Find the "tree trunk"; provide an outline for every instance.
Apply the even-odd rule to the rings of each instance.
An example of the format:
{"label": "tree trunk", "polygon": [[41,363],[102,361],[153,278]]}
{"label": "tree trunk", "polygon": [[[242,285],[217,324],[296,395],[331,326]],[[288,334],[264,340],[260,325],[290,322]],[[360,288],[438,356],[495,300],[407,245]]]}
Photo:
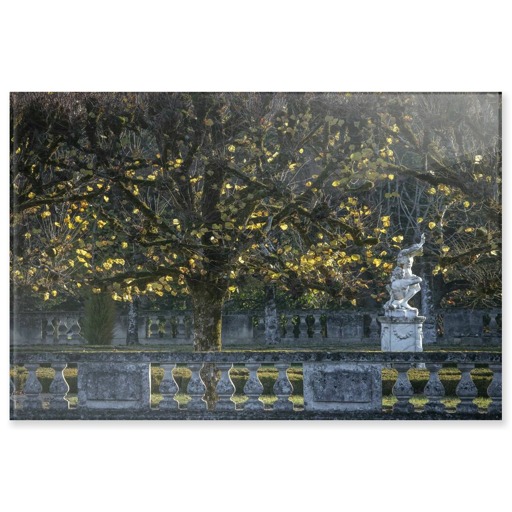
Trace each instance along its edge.
{"label": "tree trunk", "polygon": [[424,261],[421,266],[420,273],[422,279],[421,288],[421,315],[426,317],[426,321],[423,325],[423,340],[425,344],[435,343],[437,341],[436,330],[436,322],[432,292],[432,266]]}
{"label": "tree trunk", "polygon": [[274,345],[278,344],[280,340],[279,327],[279,322],[275,294],[275,285],[267,285],[265,288],[265,315],[264,319],[265,327],[265,343],[268,345]]}
{"label": "tree trunk", "polygon": [[222,348],[221,336],[222,318],[222,308],[226,292],[223,288],[219,288],[216,283],[204,282],[196,282],[189,286],[191,293],[193,312],[193,341],[194,351],[220,351]]}
{"label": "tree trunk", "polygon": [[132,301],[129,305],[128,314],[128,323],[126,341],[126,345],[137,345],[139,342],[138,332],[139,322],[139,296],[133,296]]}

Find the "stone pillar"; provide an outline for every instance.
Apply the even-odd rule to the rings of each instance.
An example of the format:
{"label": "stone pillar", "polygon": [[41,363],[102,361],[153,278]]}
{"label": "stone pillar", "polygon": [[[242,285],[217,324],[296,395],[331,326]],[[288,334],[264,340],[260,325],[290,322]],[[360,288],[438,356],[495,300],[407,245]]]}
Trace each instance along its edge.
{"label": "stone pillar", "polygon": [[422,327],[426,318],[422,316],[416,316],[408,318],[404,316],[382,316],[377,318],[381,325],[381,350],[393,352],[423,352],[423,334]]}

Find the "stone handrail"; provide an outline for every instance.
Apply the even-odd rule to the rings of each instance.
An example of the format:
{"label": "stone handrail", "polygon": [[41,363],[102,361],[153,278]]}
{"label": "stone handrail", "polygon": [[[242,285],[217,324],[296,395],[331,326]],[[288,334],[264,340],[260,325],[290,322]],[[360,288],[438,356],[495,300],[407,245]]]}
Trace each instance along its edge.
{"label": "stone handrail", "polygon": [[[501,354],[489,352],[379,352],[258,351],[244,352],[234,351],[195,353],[184,352],[112,350],[77,350],[63,352],[16,350],[11,354],[11,419],[311,419],[342,419],[346,418],[375,419],[501,419]],[[438,373],[446,366],[459,368],[461,376],[456,392],[458,404],[450,409],[444,403],[445,390]],[[478,394],[471,372],[477,365],[488,369],[493,376],[486,392],[491,401],[485,409],[479,408],[474,401]],[[428,374],[428,380],[421,394],[426,402],[420,409],[410,401],[415,395],[408,373],[409,368],[423,368]],[[398,372],[393,392],[395,402],[392,408],[383,405],[381,372],[383,368],[393,368]],[[213,370],[218,376],[215,386],[218,401],[205,400],[205,371]],[[263,394],[263,387],[258,375],[266,367],[273,368],[275,380],[271,397]],[[295,393],[288,375],[289,371],[302,372],[303,395]],[[52,367],[55,375],[45,393],[38,375],[43,368]],[[246,372],[243,393],[236,393],[231,375],[241,369]],[[190,375],[186,389],[179,387],[175,377],[177,365],[186,369]],[[66,376],[70,366],[76,368],[77,379],[76,392],[73,397]],[[164,375],[158,386],[152,381],[152,371],[156,367]],[[20,374],[26,377],[21,385]]]}

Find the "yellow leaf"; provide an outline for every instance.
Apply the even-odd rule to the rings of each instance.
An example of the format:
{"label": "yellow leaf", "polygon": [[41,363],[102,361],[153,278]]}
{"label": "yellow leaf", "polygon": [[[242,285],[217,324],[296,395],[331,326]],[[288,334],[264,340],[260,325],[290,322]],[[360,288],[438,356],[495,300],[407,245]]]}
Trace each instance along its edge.
{"label": "yellow leaf", "polygon": [[381,265],[382,261],[381,259],[376,258],[373,260],[373,264],[377,267],[379,267]]}
{"label": "yellow leaf", "polygon": [[229,145],[227,149],[228,149],[229,152],[233,153],[237,150],[236,149],[234,145]]}
{"label": "yellow leaf", "polygon": [[306,187],[310,187],[312,186],[312,182],[310,181],[309,181],[305,183]]}
{"label": "yellow leaf", "polygon": [[450,249],[449,247],[445,246],[444,246],[441,248],[444,253],[447,253]]}
{"label": "yellow leaf", "polygon": [[110,201],[109,200],[108,196],[103,196],[104,201],[106,202]]}
{"label": "yellow leaf", "polygon": [[235,292],[237,291],[237,287],[235,286],[231,286],[227,289],[231,292]]}
{"label": "yellow leaf", "polygon": [[57,292],[56,290],[52,290],[51,293],[52,296],[55,297],[57,296]]}
{"label": "yellow leaf", "polygon": [[463,205],[464,205],[465,208],[469,208],[470,206],[470,205],[469,201],[464,201]]}
{"label": "yellow leaf", "polygon": [[394,180],[394,175],[392,174],[388,174],[388,179],[390,180]]}
{"label": "yellow leaf", "polygon": [[423,222],[424,218],[422,217],[418,217],[417,220],[418,224],[419,223]]}
{"label": "yellow leaf", "polygon": [[94,287],[93,289],[92,287],[92,291],[94,294],[98,294],[101,293],[101,289],[99,288]]}
{"label": "yellow leaf", "polygon": [[284,231],[288,229],[288,225],[285,223],[283,223],[278,226]]}
{"label": "yellow leaf", "polygon": [[49,211],[45,211],[41,213],[41,216],[43,219],[51,216],[51,212]]}
{"label": "yellow leaf", "polygon": [[430,188],[426,191],[431,195],[437,194],[436,193],[436,189],[433,187]]}
{"label": "yellow leaf", "polygon": [[49,300],[50,296],[49,292],[46,292],[43,297],[44,301],[45,301]]}
{"label": "yellow leaf", "polygon": [[128,248],[128,243],[126,242],[122,242],[121,247],[122,245],[123,250],[124,249]]}
{"label": "yellow leaf", "polygon": [[436,223],[434,222],[429,222],[428,226],[430,230],[431,229],[432,231],[436,225]]}

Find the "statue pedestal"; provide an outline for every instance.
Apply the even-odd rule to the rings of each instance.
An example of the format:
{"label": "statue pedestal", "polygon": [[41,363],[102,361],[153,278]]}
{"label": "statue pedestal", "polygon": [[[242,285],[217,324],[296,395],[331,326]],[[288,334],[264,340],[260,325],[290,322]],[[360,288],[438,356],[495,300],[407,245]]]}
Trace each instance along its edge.
{"label": "statue pedestal", "polygon": [[423,333],[422,328],[427,317],[417,316],[415,312],[409,311],[398,310],[396,311],[388,311],[385,316],[378,317],[381,327],[381,350],[395,352],[422,352]]}

